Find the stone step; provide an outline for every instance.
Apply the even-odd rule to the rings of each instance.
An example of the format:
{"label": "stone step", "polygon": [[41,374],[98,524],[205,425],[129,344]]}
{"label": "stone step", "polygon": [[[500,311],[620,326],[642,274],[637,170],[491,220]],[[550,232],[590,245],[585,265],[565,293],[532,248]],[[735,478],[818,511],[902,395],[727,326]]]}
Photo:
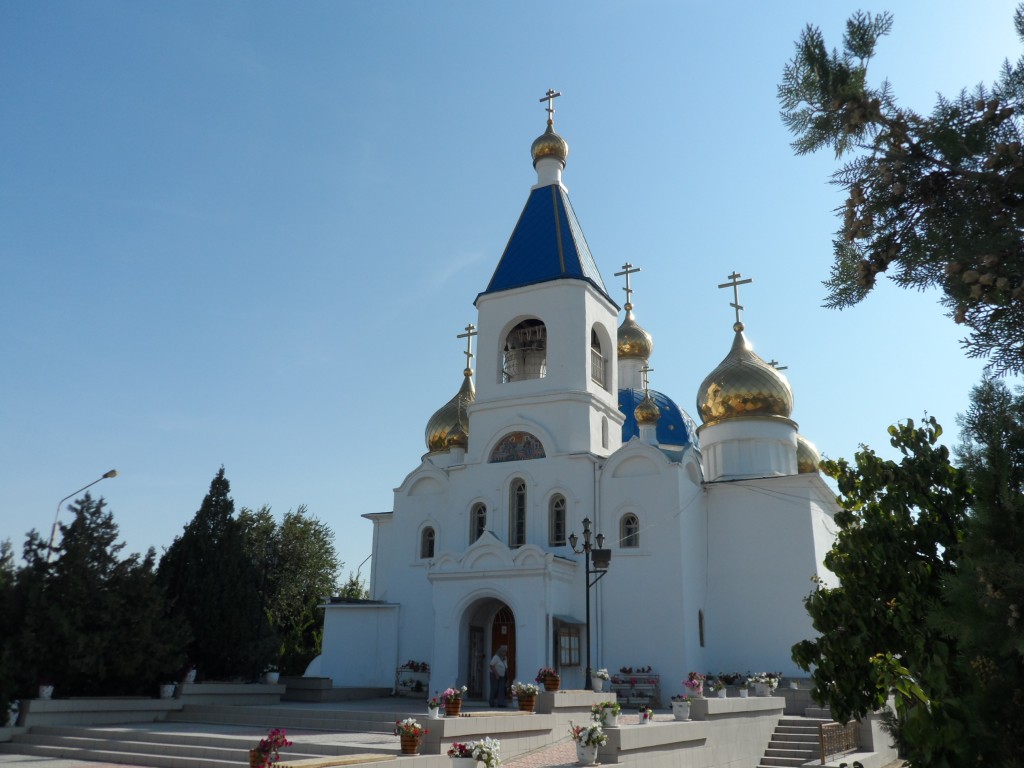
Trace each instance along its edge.
{"label": "stone step", "polygon": [[[164,754],[143,753],[70,747],[66,746],[45,746],[13,741],[0,744],[0,754],[12,754],[55,759],[68,759],[140,766],[151,768],[238,768],[243,764],[242,760],[220,760],[208,758],[195,758]],[[244,764],[248,763],[247,755]]]}
{"label": "stone step", "polygon": [[414,711],[399,717],[393,713],[369,712],[348,712],[299,709],[287,710],[253,707],[191,706],[180,712],[170,713],[166,721],[180,723],[212,723],[300,729],[351,732],[389,732],[393,729],[395,720],[407,716],[414,716],[424,721],[425,717]]}
{"label": "stone step", "polygon": [[804,710],[804,716],[807,717],[831,721],[833,719],[829,708],[813,707],[809,707]]}
{"label": "stone step", "polygon": [[[250,740],[242,744],[224,747],[148,741],[134,741],[123,739],[115,739],[29,734],[17,739],[15,743],[20,747],[27,744],[33,747],[62,748],[79,752],[91,751],[96,752],[115,752],[142,755],[153,754],[156,750],[162,755],[184,758],[209,759],[228,762],[247,762],[249,749],[253,742]],[[288,755],[297,759],[320,757],[325,755],[288,748]]]}
{"label": "stone step", "polygon": [[759,765],[765,768],[796,768],[805,764],[808,761],[803,757],[774,757],[766,756],[761,758]]}
{"label": "stone step", "polygon": [[818,734],[792,733],[783,733],[775,732],[771,740],[791,744],[806,744],[817,745],[819,741]]}
{"label": "stone step", "polygon": [[800,758],[804,763],[814,755],[817,750],[811,749],[799,749],[777,748],[770,746],[765,753],[765,757],[782,758]]}

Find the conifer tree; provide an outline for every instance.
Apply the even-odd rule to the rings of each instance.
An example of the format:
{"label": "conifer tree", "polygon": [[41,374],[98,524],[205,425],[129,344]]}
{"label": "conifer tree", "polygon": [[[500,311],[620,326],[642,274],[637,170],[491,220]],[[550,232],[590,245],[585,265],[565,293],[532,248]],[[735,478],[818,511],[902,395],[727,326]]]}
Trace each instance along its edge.
{"label": "conifer tree", "polygon": [[244,527],[234,515],[234,503],[230,496],[230,486],[222,466],[211,482],[210,488],[195,516],[167,550],[160,563],[159,574],[174,613],[187,621],[193,636],[189,649],[190,658],[205,676],[217,679],[251,678],[260,656],[254,624],[260,614],[257,567],[246,548]]}
{"label": "conifer tree", "polygon": [[[837,239],[825,306],[843,308],[859,303],[873,288],[879,275],[886,272],[898,286],[911,288],[939,287],[947,314],[970,331],[962,343],[969,356],[987,358],[994,373],[1024,372],[1024,148],[1021,133],[1024,98],[1024,58],[1005,64],[994,86],[979,85],[952,98],[940,97],[931,115],[923,116],[898,104],[887,82],[869,86],[867,70],[879,39],[892,30],[892,15],[856,12],[847,22],[842,51],[828,50],[820,29],[809,25],[800,37],[794,58],[786,65],[778,92],[784,122],[796,136],[793,146],[798,155],[829,147],[848,160],[832,177],[848,194]],[[1024,41],[1024,5],[1017,10],[1013,23]]]}

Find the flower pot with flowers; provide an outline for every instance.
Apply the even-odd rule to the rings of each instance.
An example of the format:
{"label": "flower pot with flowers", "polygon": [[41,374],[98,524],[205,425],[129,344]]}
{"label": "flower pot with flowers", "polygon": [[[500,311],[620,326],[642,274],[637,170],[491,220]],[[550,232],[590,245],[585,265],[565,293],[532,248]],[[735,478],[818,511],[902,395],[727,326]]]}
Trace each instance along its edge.
{"label": "flower pot with flowers", "polygon": [[6,727],[13,727],[17,726],[18,719],[20,711],[20,701],[16,699],[11,699],[8,704],[6,722]]}
{"label": "flower pot with flowers", "polygon": [[546,692],[555,692],[559,690],[560,686],[560,677],[555,669],[546,667],[539,669],[534,682],[544,684]]}
{"label": "flower pot with flowers", "polygon": [[603,690],[605,681],[610,680],[610,675],[607,669],[591,670],[592,688],[593,692],[602,692]]}
{"label": "flower pot with flowers", "polygon": [[735,684],[738,686],[739,696],[742,698],[747,698],[749,695],[748,681],[746,677],[740,676]]}
{"label": "flower pot with flowers", "polygon": [[727,698],[726,683],[720,678],[709,678],[706,681],[712,693],[716,694],[720,698]]}
{"label": "flower pot with flowers", "polygon": [[781,678],[781,673],[775,673],[759,672],[750,676],[749,680],[754,686],[756,695],[761,696],[771,696],[778,685]]}
{"label": "flower pot with flowers", "polygon": [[592,720],[598,722],[604,727],[614,727],[618,725],[618,718],[621,712],[621,705],[616,701],[604,701],[592,706],[591,710]]}
{"label": "flower pot with flowers", "polygon": [[539,687],[535,684],[516,681],[511,686],[512,695],[517,698],[519,710],[527,712],[533,712],[535,708],[536,699],[539,694]]}
{"label": "flower pot with flowers", "polygon": [[280,676],[279,667],[275,664],[269,664],[263,669],[262,678],[263,683],[273,685],[278,684]]}
{"label": "flower pot with flowers", "polygon": [[576,747],[578,765],[596,765],[599,747],[607,743],[608,737],[604,732],[601,724],[595,721],[586,726],[576,726],[570,721],[569,733]]}
{"label": "flower pot with flowers", "polygon": [[267,737],[263,738],[255,748],[249,750],[249,762],[250,768],[270,768],[280,759],[279,752],[281,748],[292,746],[292,742],[288,740],[284,729],[276,728],[269,731]]}
{"label": "flower pot with flowers", "polygon": [[406,718],[395,723],[394,733],[400,737],[400,742],[401,754],[407,754],[411,755],[419,753],[420,744],[424,735],[428,733],[428,729],[424,728],[413,718]]}
{"label": "flower pot with flowers", "polygon": [[653,709],[644,704],[640,704],[638,711],[638,725],[647,725],[653,720]]}
{"label": "flower pot with flowers", "polygon": [[466,743],[454,742],[447,752],[447,755],[451,761],[452,768],[475,768],[476,760],[473,756],[472,751],[472,742]]}
{"label": "flower pot with flowers", "polygon": [[440,700],[445,709],[446,716],[451,717],[458,717],[461,711],[463,693],[464,695],[468,689],[465,685],[458,688],[452,687],[447,688],[440,696]]}
{"label": "flower pot with flowers", "polygon": [[686,695],[695,698],[703,696],[703,688],[706,676],[700,673],[694,672],[690,672],[687,679],[682,682]]}
{"label": "flower pot with flowers", "polygon": [[671,697],[673,715],[675,719],[684,721],[690,719],[691,701],[690,697],[684,694]]}
{"label": "flower pot with flowers", "polygon": [[426,701],[428,715],[429,719],[439,719],[441,716],[440,708],[442,703],[437,695]]}

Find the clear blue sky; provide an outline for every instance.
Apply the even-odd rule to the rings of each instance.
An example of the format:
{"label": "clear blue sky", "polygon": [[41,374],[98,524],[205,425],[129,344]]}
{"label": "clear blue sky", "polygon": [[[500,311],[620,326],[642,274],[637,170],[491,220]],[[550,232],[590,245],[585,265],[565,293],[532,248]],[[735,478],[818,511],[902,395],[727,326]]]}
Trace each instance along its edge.
{"label": "clear blue sky", "polygon": [[[476,317],[472,300],[486,285],[535,179],[528,147],[544,127],[543,92],[558,88],[556,127],[571,145],[565,181],[593,254],[614,297],[623,297],[615,273],[627,259],[644,270],[633,282],[637,318],[655,337],[652,383],[693,414],[697,388],[732,343],[730,294],[715,287],[734,269],[755,280],[742,294],[747,332],[759,355],[788,365],[800,430],[828,456],[851,456],[861,442],[885,451],[887,424],[928,411],[946,425],[949,437],[983,366],[965,359],[935,297],[884,287],[859,307],[839,313],[821,308],[841,194],[827,183],[832,156],[794,157],[777,111],[776,85],[805,23],[820,25],[835,46],[855,3],[538,2],[164,2],[0,0],[0,352],[3,358],[0,418],[0,538],[11,538],[18,552],[30,527],[48,533],[58,499],[115,467],[121,474],[93,489],[106,498],[130,550],[166,547],[193,515],[222,463],[237,507],[269,504],[279,514],[303,504],[333,528],[347,570],[370,554],[371,525],[359,515],[391,509],[392,491],[424,454],[424,424],[461,384],[462,346],[455,336]],[[892,0],[869,10],[893,10],[896,25],[871,68],[875,80],[888,76],[903,103],[928,111],[936,95],[993,79],[1004,59],[1019,56],[1010,0]]]}

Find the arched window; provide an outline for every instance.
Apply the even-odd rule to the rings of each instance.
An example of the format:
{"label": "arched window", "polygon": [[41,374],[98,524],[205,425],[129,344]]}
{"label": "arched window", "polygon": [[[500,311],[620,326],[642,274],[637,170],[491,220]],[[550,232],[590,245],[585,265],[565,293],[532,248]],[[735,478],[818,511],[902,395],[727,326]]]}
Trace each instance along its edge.
{"label": "arched window", "polygon": [[470,542],[471,544],[480,538],[480,537],[486,529],[487,523],[487,509],[485,504],[481,503],[476,503],[472,508],[470,514]]}
{"label": "arched window", "polygon": [[623,548],[635,548],[639,547],[639,521],[637,515],[630,513],[623,516],[620,521],[620,546]]}
{"label": "arched window", "polygon": [[552,497],[549,508],[549,546],[563,546],[566,542],[566,501],[564,496],[560,495],[556,495]]}
{"label": "arched window", "polygon": [[420,557],[425,559],[434,557],[435,547],[435,530],[431,527],[425,527],[421,533],[420,552]]}
{"label": "arched window", "polygon": [[517,479],[510,485],[509,506],[509,547],[522,547],[526,542],[526,526],[527,496],[526,483],[521,479]]}
{"label": "arched window", "polygon": [[507,335],[502,353],[502,383],[508,382],[544,378],[546,374],[546,327],[543,322],[537,319],[528,319],[519,323]]}
{"label": "arched window", "polygon": [[591,377],[593,381],[603,388],[607,388],[607,371],[606,358],[602,353],[602,349],[600,339],[596,329],[592,329],[591,334]]}

